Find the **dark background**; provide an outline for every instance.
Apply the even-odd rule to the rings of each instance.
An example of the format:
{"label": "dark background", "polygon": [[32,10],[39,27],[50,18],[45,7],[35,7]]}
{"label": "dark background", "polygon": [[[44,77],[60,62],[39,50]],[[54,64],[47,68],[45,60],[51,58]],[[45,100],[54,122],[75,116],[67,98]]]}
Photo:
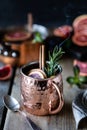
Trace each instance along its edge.
{"label": "dark background", "polygon": [[57,26],[63,24],[72,24],[73,19],[77,16],[81,14],[87,13],[87,4],[86,0],[0,0],[0,28],[9,27],[7,26],[12,26],[17,25],[15,26],[24,25],[27,23],[27,15],[30,11],[33,15],[34,21],[34,23],[39,24],[41,24],[47,26]]}

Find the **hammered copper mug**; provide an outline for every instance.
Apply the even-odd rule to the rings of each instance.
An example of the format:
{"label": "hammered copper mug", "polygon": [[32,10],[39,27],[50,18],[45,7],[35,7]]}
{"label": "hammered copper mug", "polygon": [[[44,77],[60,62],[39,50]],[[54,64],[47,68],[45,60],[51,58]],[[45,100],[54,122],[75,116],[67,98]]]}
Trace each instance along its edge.
{"label": "hammered copper mug", "polygon": [[62,73],[61,75],[62,71],[62,68],[59,64],[59,68],[58,73],[57,75],[50,78],[40,79],[36,79],[28,76],[29,71],[32,69],[40,68],[39,67],[39,63],[37,62],[32,62],[30,63],[25,65],[21,67],[20,74],[21,72],[21,98],[23,105],[24,109],[28,112],[35,115],[44,115],[55,114],[59,112],[62,108],[64,103],[63,94],[63,86]]}

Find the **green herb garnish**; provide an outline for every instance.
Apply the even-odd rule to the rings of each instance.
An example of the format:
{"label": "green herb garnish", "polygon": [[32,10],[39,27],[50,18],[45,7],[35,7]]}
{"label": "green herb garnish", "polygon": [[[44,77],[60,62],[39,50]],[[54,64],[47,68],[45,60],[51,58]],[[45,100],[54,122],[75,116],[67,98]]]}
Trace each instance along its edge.
{"label": "green herb garnish", "polygon": [[38,32],[34,32],[34,37],[32,43],[38,43],[36,42],[40,43],[43,42],[42,35]]}
{"label": "green herb garnish", "polygon": [[49,77],[54,76],[57,72],[59,68],[58,65],[60,63],[58,63],[64,52],[63,52],[61,48],[57,48],[59,47],[57,46],[56,45],[53,51],[51,55],[51,53],[49,50],[48,59],[49,59],[47,63],[46,64],[45,71],[47,75],[47,77]]}
{"label": "green herb garnish", "polygon": [[86,83],[87,83],[87,76],[83,76],[85,77],[79,75],[80,71],[79,67],[77,65],[73,67],[74,76],[70,76],[66,78],[68,79],[66,79],[68,83],[72,86],[73,85],[77,85],[80,89],[82,85]]}

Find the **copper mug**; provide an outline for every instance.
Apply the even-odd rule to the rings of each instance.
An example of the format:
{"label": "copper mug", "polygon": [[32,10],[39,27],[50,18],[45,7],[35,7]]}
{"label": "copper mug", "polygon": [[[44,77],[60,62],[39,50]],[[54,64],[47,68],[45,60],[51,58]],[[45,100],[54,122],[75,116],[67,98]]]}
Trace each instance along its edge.
{"label": "copper mug", "polygon": [[23,108],[28,112],[35,115],[44,115],[55,114],[59,112],[62,108],[64,103],[63,92],[63,86],[62,73],[61,75],[62,71],[62,67],[60,65],[59,67],[59,71],[57,75],[49,78],[41,79],[31,78],[33,77],[28,76],[28,72],[32,69],[40,68],[39,67],[39,63],[37,62],[30,62],[30,63],[23,66],[22,66],[20,71],[21,75],[21,100],[23,104]]}

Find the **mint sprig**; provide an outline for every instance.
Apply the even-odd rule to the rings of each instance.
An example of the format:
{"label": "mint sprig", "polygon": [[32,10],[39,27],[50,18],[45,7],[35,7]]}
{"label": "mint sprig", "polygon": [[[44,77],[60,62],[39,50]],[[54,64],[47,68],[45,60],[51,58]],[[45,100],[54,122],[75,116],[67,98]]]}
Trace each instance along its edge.
{"label": "mint sprig", "polygon": [[43,42],[42,35],[38,32],[34,32],[34,37],[32,43],[39,43]]}
{"label": "mint sprig", "polygon": [[87,76],[81,76],[79,75],[80,71],[80,69],[77,65],[73,67],[74,76],[71,76],[67,77],[66,81],[72,86],[75,85],[77,85],[80,89],[82,85],[86,83],[87,83]]}

